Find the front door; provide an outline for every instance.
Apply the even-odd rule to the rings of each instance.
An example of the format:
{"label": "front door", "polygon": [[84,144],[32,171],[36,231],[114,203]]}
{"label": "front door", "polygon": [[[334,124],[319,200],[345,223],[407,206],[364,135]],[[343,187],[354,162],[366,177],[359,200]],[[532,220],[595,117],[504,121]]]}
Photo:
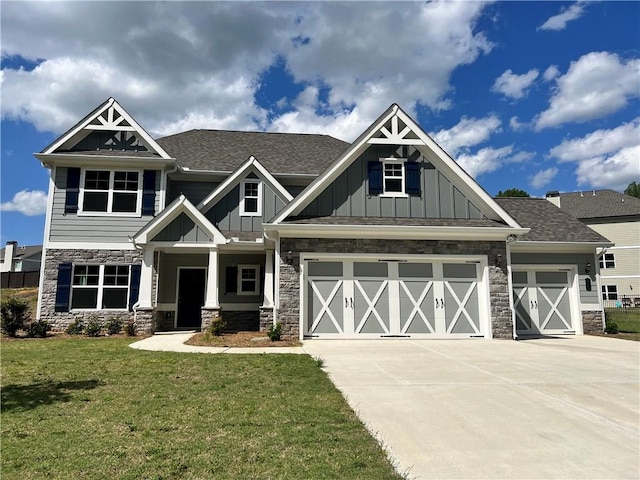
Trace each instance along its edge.
{"label": "front door", "polygon": [[201,309],[204,304],[205,296],[206,272],[205,268],[180,268],[178,276],[178,290],[177,309],[176,328],[188,328],[192,329],[201,327]]}

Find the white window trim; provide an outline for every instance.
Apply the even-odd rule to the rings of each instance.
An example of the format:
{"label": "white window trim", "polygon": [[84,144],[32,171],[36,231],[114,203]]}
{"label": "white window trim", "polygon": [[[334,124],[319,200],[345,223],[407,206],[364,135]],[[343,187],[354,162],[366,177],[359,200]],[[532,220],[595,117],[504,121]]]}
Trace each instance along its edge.
{"label": "white window trim", "polygon": [[[237,270],[237,295],[252,296],[259,295],[260,291],[260,265],[238,265]],[[256,275],[255,286],[255,291],[242,291],[242,270],[254,270]]]}
{"label": "white window trim", "polygon": [[[616,297],[619,297],[620,294],[617,289],[617,285],[602,285],[601,288],[601,295],[605,301],[612,301],[619,300],[619,298],[613,299],[609,298],[609,297],[611,293],[615,293]],[[611,292],[609,291],[609,287],[613,287],[615,288],[615,292]]]}
{"label": "white window trim", "polygon": [[[252,217],[257,216],[262,216],[262,212],[263,182],[257,179],[245,179],[240,184],[240,215]],[[258,187],[257,200],[257,212],[247,212],[245,209],[245,198],[257,198],[255,197],[245,197],[245,184],[249,183],[257,183]]]}
{"label": "white window trim", "polygon": [[[383,192],[379,197],[398,198],[406,198],[409,196],[406,192],[406,175],[405,164],[408,159],[402,158],[397,158],[392,157],[388,158],[383,158],[379,159],[382,164],[382,184]],[[402,175],[401,180],[402,188],[401,186],[402,192],[386,192],[386,184],[385,165],[390,164],[398,164],[402,166]],[[399,177],[387,177],[396,179]]]}
{"label": "white window trim", "polygon": [[[106,216],[129,217],[142,217],[142,193],[143,171],[135,169],[120,169],[93,167],[95,168],[83,168],[81,172],[77,216]],[[107,205],[107,212],[84,211],[85,180],[87,171],[108,171],[110,176],[109,179],[109,185]],[[112,212],[113,204],[114,186],[115,172],[134,172],[138,173],[138,189],[136,190],[137,200],[135,212]],[[94,191],[99,192],[105,190],[88,190],[90,193]],[[133,195],[133,190],[129,192]]]}
{"label": "white window trim", "polygon": [[96,308],[70,308],[70,312],[81,312],[85,311],[89,312],[104,311],[108,311],[119,312],[128,311],[128,303],[130,295],[131,273],[131,265],[115,264],[108,264],[108,266],[124,266],[128,267],[128,278],[126,287],[127,291],[126,297],[127,301],[125,307],[121,308],[102,308],[103,294],[105,289],[109,289],[113,288],[124,289],[124,285],[116,286],[104,285],[104,271],[106,265],[102,264],[98,265],[99,269],[98,278],[98,285],[74,285],[73,282],[76,267],[83,266],[96,266],[96,264],[88,263],[86,264],[73,264],[71,279],[69,306],[73,306],[73,295],[75,289],[98,289],[96,304]]}
{"label": "white window trim", "polygon": [[[616,267],[615,255],[612,253],[606,253],[602,255],[603,256],[599,259],[600,269],[603,270],[608,270],[615,269]],[[606,265],[607,261],[605,257],[606,255],[610,255],[614,258],[612,260],[614,265],[609,267]]]}

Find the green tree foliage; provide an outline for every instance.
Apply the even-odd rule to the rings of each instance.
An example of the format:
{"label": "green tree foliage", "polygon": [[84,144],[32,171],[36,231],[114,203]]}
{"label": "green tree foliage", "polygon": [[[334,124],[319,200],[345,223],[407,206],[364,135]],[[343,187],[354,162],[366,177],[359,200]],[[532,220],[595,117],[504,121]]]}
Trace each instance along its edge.
{"label": "green tree foliage", "polygon": [[634,182],[630,183],[624,191],[625,194],[638,198],[640,198],[640,184],[639,184],[634,181]]}
{"label": "green tree foliage", "polygon": [[498,192],[497,197],[530,197],[530,195],[525,191],[520,189],[514,188],[512,188],[507,190]]}

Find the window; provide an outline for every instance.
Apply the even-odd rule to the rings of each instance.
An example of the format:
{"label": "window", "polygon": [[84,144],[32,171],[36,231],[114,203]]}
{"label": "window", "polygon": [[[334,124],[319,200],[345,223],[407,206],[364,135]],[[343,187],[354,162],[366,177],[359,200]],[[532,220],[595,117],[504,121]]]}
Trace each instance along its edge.
{"label": "window", "polygon": [[244,180],[241,184],[240,214],[246,216],[261,216],[261,202],[262,185],[260,181],[256,180]]}
{"label": "window", "polygon": [[238,265],[238,278],[237,293],[240,295],[256,295],[260,293],[260,265]]}
{"label": "window", "polygon": [[417,161],[406,161],[406,159],[390,158],[383,158],[378,161],[368,161],[368,192],[369,196],[378,195],[394,197],[421,196],[421,177],[422,163]]}
{"label": "window", "polygon": [[605,253],[601,258],[600,256],[599,263],[600,269],[606,269],[615,268],[615,261],[614,254],[612,253]]}
{"label": "window", "polygon": [[383,192],[385,195],[396,196],[405,196],[405,173],[404,162],[401,160],[385,160],[383,163]]}
{"label": "window", "polygon": [[140,213],[141,201],[141,192],[140,171],[85,170],[82,185],[80,210],[84,213],[98,214],[103,213],[112,213],[136,215]]}
{"label": "window", "polygon": [[73,270],[72,280],[71,309],[126,309],[129,296],[130,270],[129,265],[74,265]]}
{"label": "window", "polygon": [[602,288],[602,296],[603,300],[617,300],[618,298],[617,290],[617,286],[615,285],[603,285]]}

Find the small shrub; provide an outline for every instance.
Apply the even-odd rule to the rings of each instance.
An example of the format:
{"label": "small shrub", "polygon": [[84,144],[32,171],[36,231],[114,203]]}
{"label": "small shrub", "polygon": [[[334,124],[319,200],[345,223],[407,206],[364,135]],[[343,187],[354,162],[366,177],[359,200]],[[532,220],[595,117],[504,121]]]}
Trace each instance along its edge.
{"label": "small shrub", "polygon": [[95,337],[99,336],[102,329],[101,325],[97,318],[93,316],[91,316],[85,328],[85,334],[91,337]]}
{"label": "small shrub", "polygon": [[281,339],[281,335],[282,325],[279,321],[274,325],[272,324],[269,328],[267,332],[267,336],[272,340],[270,341],[280,341]]}
{"label": "small shrub", "polygon": [[136,336],[137,332],[137,328],[136,323],[132,320],[130,320],[125,324],[124,329],[126,335],[131,337]]}
{"label": "small shrub", "polygon": [[324,366],[324,360],[320,357],[315,357],[314,359],[315,363],[318,368],[323,368]]}
{"label": "small shrub", "polygon": [[108,319],[104,326],[105,330],[108,335],[113,335],[117,334],[122,330],[123,324],[122,320],[116,317],[111,317],[113,318]]}
{"label": "small shrub", "polygon": [[605,333],[610,334],[617,334],[619,333],[618,326],[615,322],[607,322],[606,328],[605,329]]}
{"label": "small shrub", "polygon": [[73,322],[69,324],[65,330],[65,334],[66,333],[70,335],[80,335],[84,333],[85,327],[84,323],[80,317],[77,317]]}
{"label": "small shrub", "polygon": [[0,308],[1,310],[1,327],[2,332],[11,337],[15,337],[18,330],[25,328],[25,324],[28,318],[28,313],[29,307],[27,303],[14,297],[10,297],[3,301]]}
{"label": "small shrub", "polygon": [[28,337],[35,338],[46,338],[48,333],[53,327],[47,322],[43,320],[38,321],[34,321],[28,324],[26,328],[26,332]]}
{"label": "small shrub", "polygon": [[212,335],[217,336],[221,336],[227,326],[226,323],[221,316],[218,315],[213,318],[207,330]]}

